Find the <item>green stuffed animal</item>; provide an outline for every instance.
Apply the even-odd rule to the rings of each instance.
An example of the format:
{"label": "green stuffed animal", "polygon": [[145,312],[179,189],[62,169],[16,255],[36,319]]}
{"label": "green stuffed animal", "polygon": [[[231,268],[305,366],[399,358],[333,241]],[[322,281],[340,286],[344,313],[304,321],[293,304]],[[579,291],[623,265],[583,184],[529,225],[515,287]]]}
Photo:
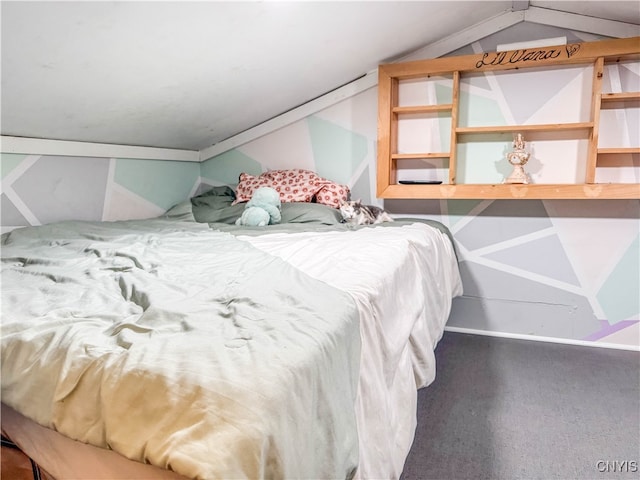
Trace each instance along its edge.
{"label": "green stuffed animal", "polygon": [[245,226],[262,226],[279,223],[281,219],[281,203],[279,193],[274,189],[270,187],[260,187],[254,191],[251,198],[247,203],[241,217],[236,220],[236,225]]}

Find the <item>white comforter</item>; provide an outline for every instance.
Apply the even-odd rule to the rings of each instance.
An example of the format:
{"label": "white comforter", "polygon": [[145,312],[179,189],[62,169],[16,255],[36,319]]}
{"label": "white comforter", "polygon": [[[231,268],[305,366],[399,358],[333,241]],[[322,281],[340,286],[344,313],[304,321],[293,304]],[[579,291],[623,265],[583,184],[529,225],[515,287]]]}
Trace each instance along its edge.
{"label": "white comforter", "polygon": [[420,222],[399,227],[376,227],[347,232],[317,232],[238,237],[265,251],[280,257],[309,275],[351,294],[360,311],[361,362],[356,411],[360,450],[360,457],[357,477],[364,479],[398,479],[414,437],[416,422],[417,389],[434,381],[436,371],[434,349],[441,336],[450,311],[452,298],[463,293],[456,256],[449,238],[438,230]]}

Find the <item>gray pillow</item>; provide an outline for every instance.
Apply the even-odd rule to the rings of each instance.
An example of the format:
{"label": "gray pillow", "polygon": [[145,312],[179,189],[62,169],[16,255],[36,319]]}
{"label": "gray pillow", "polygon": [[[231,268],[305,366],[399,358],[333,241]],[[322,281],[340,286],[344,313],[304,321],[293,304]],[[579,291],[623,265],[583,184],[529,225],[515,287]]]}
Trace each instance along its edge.
{"label": "gray pillow", "polygon": [[[341,212],[336,209],[322,204],[302,202],[288,202],[281,205],[281,224],[292,223],[309,223],[329,225],[341,224],[342,220]],[[217,207],[211,204],[202,204],[193,206],[193,214],[197,222],[206,223],[217,223],[234,224],[237,219],[241,216],[247,203],[245,202],[234,205],[223,206],[219,203]]]}
{"label": "gray pillow", "polygon": [[197,222],[204,223],[220,223],[233,224],[242,214],[245,208],[246,203],[241,203],[234,205],[230,205],[225,206],[221,204],[217,206],[207,205],[193,205],[193,214]]}
{"label": "gray pillow", "polygon": [[303,202],[282,203],[281,214],[282,216],[281,223],[312,223],[329,225],[340,224],[342,221],[342,216],[339,210],[323,204]]}
{"label": "gray pillow", "polygon": [[190,200],[186,200],[176,205],[171,208],[160,217],[164,218],[181,221],[196,221],[193,214],[192,209],[192,204]]}
{"label": "gray pillow", "polygon": [[191,202],[193,206],[203,206],[213,208],[221,208],[230,206],[236,197],[234,191],[228,186],[217,186],[219,187],[214,187],[207,191],[197,196],[191,198]]}

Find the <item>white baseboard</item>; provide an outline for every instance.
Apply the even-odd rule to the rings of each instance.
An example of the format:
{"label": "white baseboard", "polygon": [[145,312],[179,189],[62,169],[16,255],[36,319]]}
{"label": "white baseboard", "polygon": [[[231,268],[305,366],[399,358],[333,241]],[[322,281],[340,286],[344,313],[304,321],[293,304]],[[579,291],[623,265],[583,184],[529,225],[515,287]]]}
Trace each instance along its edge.
{"label": "white baseboard", "polygon": [[463,333],[503,338],[507,338],[552,343],[581,346],[615,349],[640,352],[640,346],[628,345],[613,343],[598,342],[590,341],[567,339],[541,336],[490,331],[458,327],[445,326],[444,330],[456,333]]}

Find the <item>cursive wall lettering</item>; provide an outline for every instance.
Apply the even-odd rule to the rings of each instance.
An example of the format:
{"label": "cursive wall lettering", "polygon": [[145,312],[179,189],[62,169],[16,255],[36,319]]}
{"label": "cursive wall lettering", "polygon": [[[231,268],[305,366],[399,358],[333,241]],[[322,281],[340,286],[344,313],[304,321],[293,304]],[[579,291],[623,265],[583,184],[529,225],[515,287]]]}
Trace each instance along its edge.
{"label": "cursive wall lettering", "polygon": [[[491,65],[499,65],[516,64],[529,61],[537,61],[557,58],[563,54],[563,50],[558,47],[545,49],[524,49],[509,51],[488,53],[484,53],[481,60],[476,63],[476,68],[480,68]],[[579,44],[566,45],[565,51],[567,57],[573,56],[580,48]]]}

